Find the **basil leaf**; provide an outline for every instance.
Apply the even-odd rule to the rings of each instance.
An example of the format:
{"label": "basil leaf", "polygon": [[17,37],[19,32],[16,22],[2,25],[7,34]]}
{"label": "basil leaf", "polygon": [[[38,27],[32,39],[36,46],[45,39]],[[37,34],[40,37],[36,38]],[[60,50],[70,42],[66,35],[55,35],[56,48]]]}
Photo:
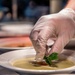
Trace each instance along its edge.
{"label": "basil leaf", "polygon": [[48,65],[51,65],[51,60],[49,60],[49,58],[45,56],[44,55],[44,59]]}
{"label": "basil leaf", "polygon": [[52,64],[52,60],[57,60],[58,58],[58,53],[55,52],[53,53],[52,54],[48,56],[44,56],[44,59],[48,65],[51,65]]}
{"label": "basil leaf", "polygon": [[58,58],[58,53],[54,53],[56,52],[53,53],[47,57],[51,60],[57,60]]}

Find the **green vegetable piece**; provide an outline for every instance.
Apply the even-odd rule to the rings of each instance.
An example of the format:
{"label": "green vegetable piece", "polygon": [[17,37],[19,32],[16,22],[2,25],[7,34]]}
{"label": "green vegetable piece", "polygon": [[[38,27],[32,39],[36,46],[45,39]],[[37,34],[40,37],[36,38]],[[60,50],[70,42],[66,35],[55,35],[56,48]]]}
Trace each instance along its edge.
{"label": "green vegetable piece", "polygon": [[57,60],[58,58],[58,53],[55,52],[53,53],[52,54],[48,56],[44,56],[44,59],[48,65],[51,65],[52,64],[52,60]]}
{"label": "green vegetable piece", "polygon": [[49,60],[49,58],[45,56],[44,57],[44,58],[47,64],[50,65],[51,65],[51,60]]}
{"label": "green vegetable piece", "polygon": [[58,58],[58,53],[54,53],[56,52],[53,53],[47,57],[51,60],[57,60]]}

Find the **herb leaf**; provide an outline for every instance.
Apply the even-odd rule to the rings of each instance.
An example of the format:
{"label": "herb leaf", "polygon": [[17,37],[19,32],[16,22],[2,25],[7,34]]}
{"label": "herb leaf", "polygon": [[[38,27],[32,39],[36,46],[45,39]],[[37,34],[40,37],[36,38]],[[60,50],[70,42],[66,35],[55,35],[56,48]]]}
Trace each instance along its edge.
{"label": "herb leaf", "polygon": [[49,59],[52,60],[57,60],[58,58],[58,53],[54,53],[56,52],[52,53],[53,54],[49,55]]}
{"label": "herb leaf", "polygon": [[58,58],[58,53],[55,52],[53,53],[52,54],[48,56],[44,56],[44,59],[48,65],[51,65],[52,64],[52,60],[57,60]]}
{"label": "herb leaf", "polygon": [[51,65],[51,60],[49,60],[49,57],[45,56],[44,57],[44,58],[47,64],[50,65]]}

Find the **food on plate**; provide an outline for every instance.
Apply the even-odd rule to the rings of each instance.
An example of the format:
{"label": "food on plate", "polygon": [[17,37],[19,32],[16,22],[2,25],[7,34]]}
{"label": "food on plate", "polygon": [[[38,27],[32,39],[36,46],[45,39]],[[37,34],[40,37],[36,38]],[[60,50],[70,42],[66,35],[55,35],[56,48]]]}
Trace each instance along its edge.
{"label": "food on plate", "polygon": [[58,59],[58,53],[55,52],[53,53],[52,54],[48,56],[44,56],[44,59],[47,64],[51,66],[52,64],[53,59],[55,61],[59,60]]}
{"label": "food on plate", "polygon": [[13,61],[12,62],[11,64],[16,67],[18,68],[25,69],[38,70],[55,70],[67,68],[71,67],[75,65],[75,63],[67,59],[62,60],[64,59],[60,60],[59,60],[56,62],[52,62],[52,65],[51,66],[46,63],[45,61],[39,62],[35,62],[34,59],[36,57],[32,56],[29,56],[31,57],[27,56],[29,57],[17,59]]}
{"label": "food on plate", "polygon": [[24,43],[26,42],[19,43],[21,42],[17,43],[12,43],[4,45],[2,46],[5,47],[27,47],[32,46],[32,44],[28,42]]}
{"label": "food on plate", "polygon": [[16,37],[12,38],[5,38],[0,40],[0,44],[1,42],[0,47],[27,47],[32,46],[32,44],[29,38],[30,37]]}

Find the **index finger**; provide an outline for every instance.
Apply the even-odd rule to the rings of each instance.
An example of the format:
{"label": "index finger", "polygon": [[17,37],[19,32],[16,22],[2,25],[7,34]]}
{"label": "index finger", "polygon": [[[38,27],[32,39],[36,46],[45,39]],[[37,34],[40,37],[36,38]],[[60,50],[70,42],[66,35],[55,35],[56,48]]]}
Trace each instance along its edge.
{"label": "index finger", "polygon": [[48,39],[49,39],[53,32],[53,28],[51,27],[52,28],[46,27],[44,28],[46,29],[41,30],[38,35],[37,41],[34,43],[34,47],[36,50],[36,59],[37,61],[41,61],[43,58],[46,52],[46,48]]}

